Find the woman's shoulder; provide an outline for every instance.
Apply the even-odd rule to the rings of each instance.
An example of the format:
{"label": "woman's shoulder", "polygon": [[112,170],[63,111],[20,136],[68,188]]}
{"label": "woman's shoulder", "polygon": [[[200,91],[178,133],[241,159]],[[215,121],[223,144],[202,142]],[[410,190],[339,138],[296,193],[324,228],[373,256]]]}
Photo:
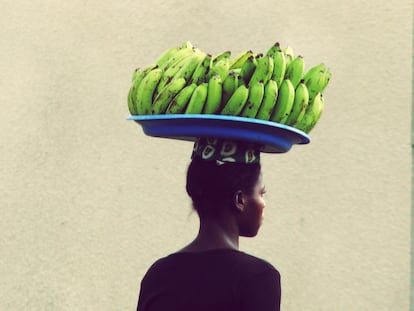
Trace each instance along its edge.
{"label": "woman's shoulder", "polygon": [[265,272],[273,271],[277,274],[280,274],[279,273],[276,267],[271,263],[265,259],[256,256],[245,252],[240,252],[239,257],[239,261],[238,268],[246,270],[251,274],[257,274]]}
{"label": "woman's shoulder", "polygon": [[153,263],[150,269],[169,269],[173,267],[177,267],[181,264],[188,267],[188,264],[200,266],[219,266],[226,267],[234,272],[245,274],[256,274],[271,270],[278,272],[277,269],[269,261],[254,255],[246,253],[246,252],[234,249],[216,249],[211,250],[192,252],[176,252],[160,258]]}

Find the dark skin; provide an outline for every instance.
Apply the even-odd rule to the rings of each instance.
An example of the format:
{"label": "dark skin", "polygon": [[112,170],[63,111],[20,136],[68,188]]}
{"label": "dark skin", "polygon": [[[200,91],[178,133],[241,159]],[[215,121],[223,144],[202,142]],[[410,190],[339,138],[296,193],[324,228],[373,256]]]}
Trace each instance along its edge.
{"label": "dark skin", "polygon": [[178,252],[196,252],[217,249],[239,249],[239,236],[251,237],[256,236],[263,220],[263,210],[266,206],[264,198],[265,191],[261,173],[253,191],[249,194],[240,190],[235,193],[233,199],[233,206],[229,208],[221,208],[222,212],[214,218],[208,217],[200,217],[200,225],[197,237],[188,245]]}

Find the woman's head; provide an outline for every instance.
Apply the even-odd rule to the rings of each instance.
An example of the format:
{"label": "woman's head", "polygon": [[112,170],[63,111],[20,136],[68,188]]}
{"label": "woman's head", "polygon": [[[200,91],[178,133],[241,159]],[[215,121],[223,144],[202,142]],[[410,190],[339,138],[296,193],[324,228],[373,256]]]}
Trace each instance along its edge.
{"label": "woman's head", "polygon": [[[196,157],[193,159],[188,168],[186,189],[193,202],[193,206],[201,218],[215,218],[224,212],[233,212],[239,218],[243,228],[241,235],[248,236],[252,236],[256,234],[259,226],[261,221],[262,210],[264,207],[264,201],[262,197],[264,192],[261,174],[261,167],[260,163],[253,163],[249,164],[241,163],[227,163],[219,165],[214,161],[206,161]],[[258,218],[256,222],[254,218]]]}

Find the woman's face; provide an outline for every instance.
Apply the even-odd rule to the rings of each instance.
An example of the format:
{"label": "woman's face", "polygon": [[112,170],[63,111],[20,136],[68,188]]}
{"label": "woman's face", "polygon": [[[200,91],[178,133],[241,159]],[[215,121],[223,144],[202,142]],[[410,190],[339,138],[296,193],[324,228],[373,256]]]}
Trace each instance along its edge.
{"label": "woman's face", "polygon": [[265,192],[265,188],[263,182],[262,174],[260,174],[257,182],[251,194],[243,194],[244,209],[239,216],[239,236],[251,237],[256,236],[261,225],[263,220],[263,210],[266,206],[264,196]]}

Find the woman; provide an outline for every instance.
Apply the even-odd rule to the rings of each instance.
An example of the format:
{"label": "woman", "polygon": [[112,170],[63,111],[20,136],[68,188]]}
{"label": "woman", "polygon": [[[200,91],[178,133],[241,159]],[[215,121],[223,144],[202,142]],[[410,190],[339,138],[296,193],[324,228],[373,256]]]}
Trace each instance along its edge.
{"label": "woman", "polygon": [[271,311],[280,310],[281,289],[279,272],[269,263],[239,250],[239,236],[255,237],[261,225],[265,206],[264,189],[259,158],[260,153],[258,147],[248,143],[215,139],[199,139],[195,144],[191,162],[188,168],[186,189],[199,216],[200,222],[199,232],[194,241],[180,250],[155,262],[142,279],[137,311],[175,310],[214,311],[246,310]]}

